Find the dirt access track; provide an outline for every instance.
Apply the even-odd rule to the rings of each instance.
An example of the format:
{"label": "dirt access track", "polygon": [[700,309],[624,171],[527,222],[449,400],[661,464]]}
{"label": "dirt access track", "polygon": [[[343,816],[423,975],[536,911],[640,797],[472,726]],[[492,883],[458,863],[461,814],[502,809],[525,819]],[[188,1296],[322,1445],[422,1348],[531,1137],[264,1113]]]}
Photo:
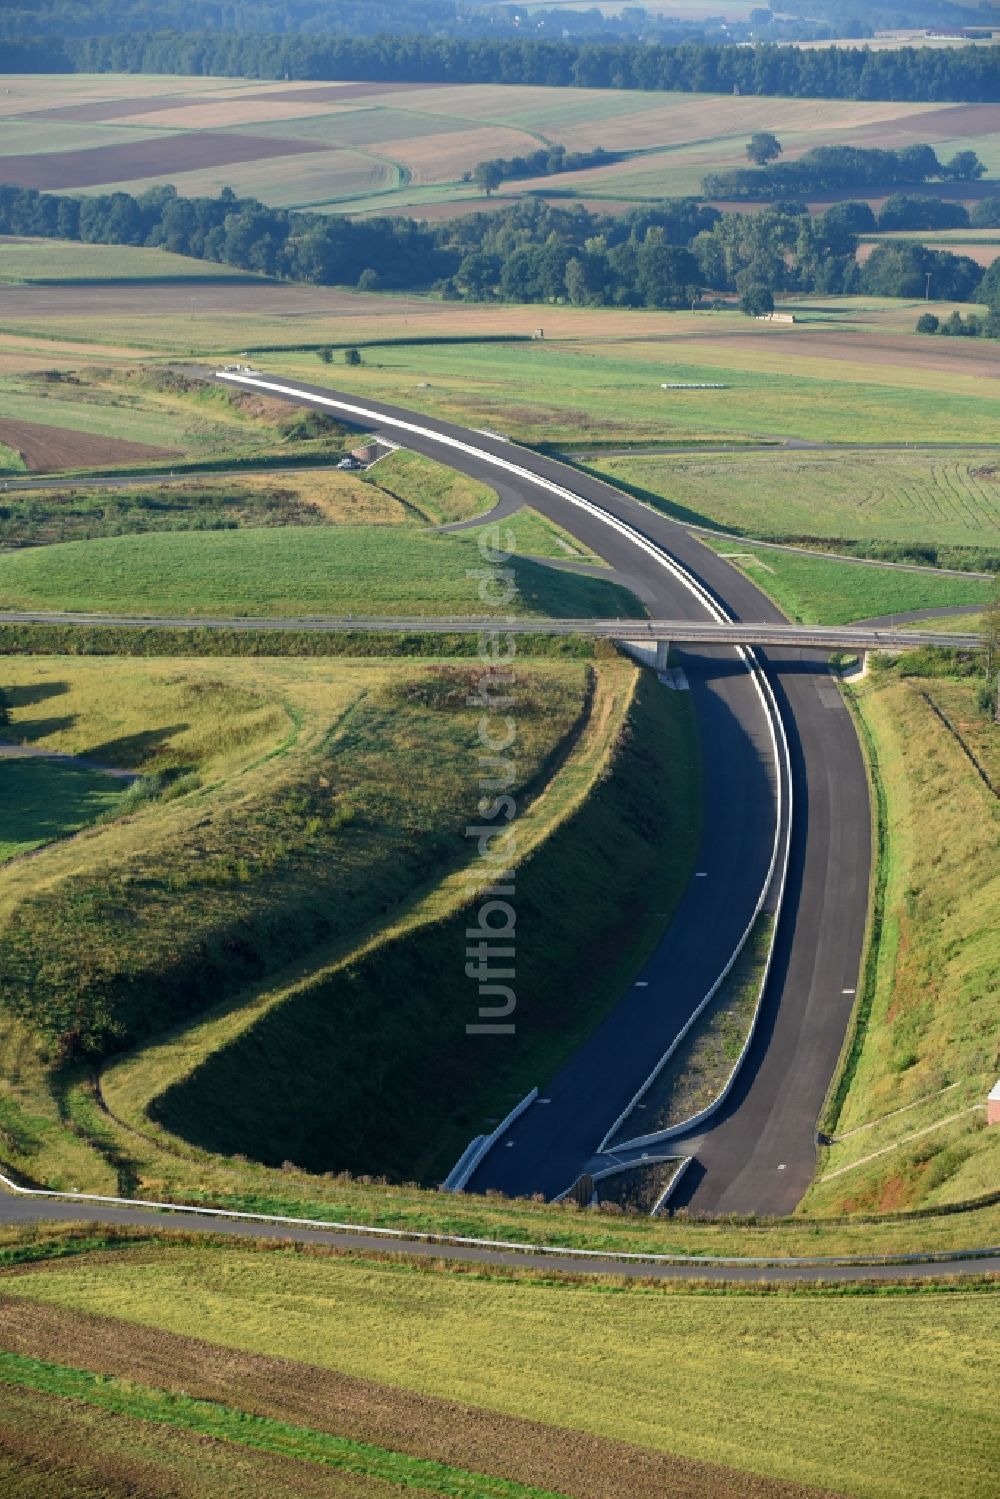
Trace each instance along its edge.
{"label": "dirt access track", "polygon": [[35,423],[0,418],[0,443],[17,451],[31,472],[57,472],[65,469],[82,468],[150,461],[178,457],[178,450],[159,447]]}

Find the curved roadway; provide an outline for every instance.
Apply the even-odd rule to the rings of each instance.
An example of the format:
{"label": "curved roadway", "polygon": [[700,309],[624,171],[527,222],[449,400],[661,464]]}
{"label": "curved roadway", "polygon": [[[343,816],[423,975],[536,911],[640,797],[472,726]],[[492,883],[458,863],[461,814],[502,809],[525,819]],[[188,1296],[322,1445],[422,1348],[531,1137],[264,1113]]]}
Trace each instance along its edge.
{"label": "curved roadway", "polygon": [[[774,685],[789,742],[794,808],[785,906],[776,934],[773,971],[753,1050],[716,1127],[705,1132],[675,1199],[702,1211],[780,1214],[793,1210],[815,1171],[815,1124],[839,1057],[858,981],[867,910],[870,857],[870,817],[866,771],[853,723],[822,656],[799,649],[760,652]],[[541,1079],[544,1099],[526,1110],[474,1174],[470,1189],[553,1195],[567,1189],[719,974],[721,954],[730,955],[748,924],[765,882],[776,833],[777,799],[771,729],[753,679],[732,649],[703,648],[681,654],[694,698],[706,787],[704,828],[695,877],[648,968],[589,1040],[553,1080]],[[780,611],[745,577],[671,521],[604,483],[502,439],[386,404],[303,382],[262,376],[237,379],[290,401],[338,410],[349,420],[381,426],[387,436],[530,504],[605,558],[655,615],[704,619],[706,609],[638,542],[534,480],[567,488],[683,566],[737,619],[782,621]],[[513,462],[527,477],[497,468]]]}
{"label": "curved roadway", "polygon": [[[816,1118],[837,1063],[858,979],[868,899],[870,824],[866,772],[852,721],[820,654],[783,648],[758,654],[774,687],[788,739],[794,806],[784,907],[777,929],[772,974],[751,1054],[723,1111],[697,1138],[696,1159],[673,1201],[703,1211],[783,1215],[793,1209],[814,1174]],[[643,975],[579,1052],[545,1088],[474,1174],[472,1189],[555,1195],[569,1186],[712,984],[749,923],[768,878],[786,796],[779,793],[771,725],[759,689],[734,649],[718,646],[681,653],[694,700],[708,793],[697,868],[680,908]],[[752,583],[673,522],[598,480],[503,440],[387,405],[351,395],[295,381],[241,378],[295,403],[324,405],[400,439],[394,422],[406,427],[405,445],[471,475],[508,497],[533,506],[605,558],[655,615],[705,619],[707,610],[663,564],[674,558],[738,619],[780,621],[780,612]],[[4,1198],[0,1214],[44,1216],[36,1200]],[[599,509],[600,517],[545,486],[560,485]],[[519,475],[499,471],[496,464],[517,464]],[[632,534],[613,529],[603,517],[625,524]],[[64,1215],[81,1216],[82,1202]]]}

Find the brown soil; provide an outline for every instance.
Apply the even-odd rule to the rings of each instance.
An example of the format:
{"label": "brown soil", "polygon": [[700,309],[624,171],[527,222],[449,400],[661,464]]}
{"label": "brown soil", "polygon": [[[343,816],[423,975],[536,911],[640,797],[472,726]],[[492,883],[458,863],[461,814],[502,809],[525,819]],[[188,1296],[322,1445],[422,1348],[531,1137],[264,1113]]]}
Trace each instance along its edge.
{"label": "brown soil", "polygon": [[0,157],[0,178],[7,183],[44,190],[75,189],[150,177],[179,175],[189,171],[285,156],[314,153],[331,149],[313,141],[273,138],[208,131],[192,131],[185,133],[81,150]]}
{"label": "brown soil", "polygon": [[930,111],[924,110],[869,124],[845,132],[844,138],[855,144],[869,143],[884,147],[890,135],[906,135],[913,141],[921,143],[929,140],[954,139],[965,136],[972,137],[994,133],[997,128],[997,105],[980,105],[972,104]]}
{"label": "brown soil", "polygon": [[[820,1499],[820,1490],[659,1453],[629,1444],[462,1405],[287,1360],[250,1354],[186,1337],[5,1295],[0,1300],[0,1346],[16,1353],[130,1379],[162,1389],[180,1389],[189,1395],[461,1467],[552,1489],[582,1499],[720,1499]],[[27,1273],[44,1273],[44,1265]]]}
{"label": "brown soil", "polygon": [[338,104],[347,100],[389,93],[413,93],[430,88],[441,87],[433,84],[378,82],[367,83],[359,82],[346,84],[333,84],[301,89],[272,90],[256,93],[240,93],[240,100],[285,100],[297,102]]}
{"label": "brown soil", "polygon": [[199,96],[150,95],[144,98],[138,97],[103,101],[35,110],[30,111],[30,118],[43,121],[90,122],[99,122],[157,111],[186,107],[193,103],[208,102]]}
{"label": "brown soil", "polygon": [[[246,1499],[263,1494],[269,1499],[389,1499],[401,1491],[390,1483],[241,1447],[225,1442],[90,1407],[84,1402],[7,1386],[2,1388],[3,1420],[0,1430],[0,1493],[16,1499],[137,1499]],[[423,1489],[408,1489],[407,1494],[417,1499],[429,1493]]]}
{"label": "brown soil", "polygon": [[0,442],[20,453],[28,469],[35,472],[55,472],[65,469],[128,464],[178,456],[177,450],[79,432],[59,427],[0,418]]}

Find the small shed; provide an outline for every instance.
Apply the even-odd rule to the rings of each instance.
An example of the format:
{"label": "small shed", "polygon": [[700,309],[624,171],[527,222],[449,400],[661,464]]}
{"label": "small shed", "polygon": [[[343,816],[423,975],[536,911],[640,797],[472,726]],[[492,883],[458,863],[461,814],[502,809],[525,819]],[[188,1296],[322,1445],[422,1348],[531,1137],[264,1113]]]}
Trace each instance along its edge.
{"label": "small shed", "polygon": [[998,1081],[989,1094],[987,1101],[987,1125],[1000,1125],[1000,1081]]}

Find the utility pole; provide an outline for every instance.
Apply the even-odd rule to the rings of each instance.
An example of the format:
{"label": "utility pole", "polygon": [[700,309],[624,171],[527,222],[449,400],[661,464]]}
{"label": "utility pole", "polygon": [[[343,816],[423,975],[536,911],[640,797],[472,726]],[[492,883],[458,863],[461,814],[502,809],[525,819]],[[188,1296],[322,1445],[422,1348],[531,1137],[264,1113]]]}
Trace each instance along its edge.
{"label": "utility pole", "polygon": [[925,273],[926,277],[925,297],[925,301],[929,301],[930,286],[933,272],[929,271]]}

